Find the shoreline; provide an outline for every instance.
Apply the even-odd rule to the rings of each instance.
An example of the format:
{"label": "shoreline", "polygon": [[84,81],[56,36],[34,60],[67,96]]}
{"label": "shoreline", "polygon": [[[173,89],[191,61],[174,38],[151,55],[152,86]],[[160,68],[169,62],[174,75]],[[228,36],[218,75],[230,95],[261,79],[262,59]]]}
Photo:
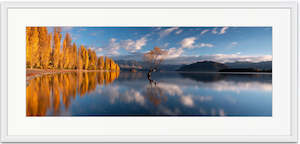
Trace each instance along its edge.
{"label": "shoreline", "polygon": [[[44,75],[51,74],[62,73],[79,72],[111,72],[108,70],[87,70],[69,69],[34,69],[26,68],[26,81],[33,79],[33,78],[38,77]],[[196,74],[194,73],[205,74],[259,74],[272,75],[272,73],[262,72],[195,72],[189,71],[191,72],[185,71],[159,71],[163,73],[169,72],[180,73],[191,73]],[[139,71],[137,72],[141,72],[143,71]]]}
{"label": "shoreline", "polygon": [[269,75],[267,74],[272,74],[272,72],[198,72],[194,71],[196,72],[182,71],[177,71],[175,72],[182,73],[195,73],[210,74],[264,74]]}
{"label": "shoreline", "polygon": [[26,81],[28,81],[36,77],[38,77],[44,75],[60,73],[64,73],[77,72],[111,72],[107,70],[85,70],[69,69],[34,69],[26,68]]}

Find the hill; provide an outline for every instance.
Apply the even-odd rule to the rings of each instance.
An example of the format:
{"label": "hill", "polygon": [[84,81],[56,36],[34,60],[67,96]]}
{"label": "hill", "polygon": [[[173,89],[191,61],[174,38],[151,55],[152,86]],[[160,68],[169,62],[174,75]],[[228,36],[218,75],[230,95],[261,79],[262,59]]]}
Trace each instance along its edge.
{"label": "hill", "polygon": [[189,71],[206,72],[217,72],[223,69],[227,69],[228,67],[224,64],[211,61],[205,61],[201,62],[198,62],[188,65],[183,66],[176,71]]}
{"label": "hill", "polygon": [[229,68],[234,69],[244,69],[251,68],[256,69],[267,70],[271,70],[272,68],[272,61],[267,61],[263,62],[254,63],[250,62],[241,62],[225,63],[225,66],[226,64]]}

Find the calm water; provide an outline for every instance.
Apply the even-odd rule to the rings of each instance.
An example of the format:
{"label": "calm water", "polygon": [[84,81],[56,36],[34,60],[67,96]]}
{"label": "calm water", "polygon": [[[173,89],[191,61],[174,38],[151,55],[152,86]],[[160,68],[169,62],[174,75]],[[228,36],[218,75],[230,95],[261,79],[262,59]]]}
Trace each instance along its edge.
{"label": "calm water", "polygon": [[150,83],[145,73],[115,72],[90,72],[86,73],[82,72],[80,73],[70,73],[46,75],[28,81],[27,89],[27,116],[124,116],[183,116],[272,116],[272,75],[268,74],[214,74],[192,73],[183,73],[169,72],[153,73],[152,79],[156,80],[156,85],[154,82]]}

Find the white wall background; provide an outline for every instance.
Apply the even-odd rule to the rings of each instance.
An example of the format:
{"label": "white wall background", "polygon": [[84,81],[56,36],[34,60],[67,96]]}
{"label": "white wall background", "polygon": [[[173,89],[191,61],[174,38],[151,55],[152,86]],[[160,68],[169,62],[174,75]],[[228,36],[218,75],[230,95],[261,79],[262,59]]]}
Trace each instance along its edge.
{"label": "white wall background", "polygon": [[[126,1],[135,2],[140,2],[144,1],[145,2],[149,1],[154,2],[162,2],[160,1],[169,2],[188,2],[186,1],[193,2],[220,2],[227,1],[229,0],[4,0],[0,0],[0,2],[29,2],[27,1],[34,2],[62,2],[60,1],[69,2],[108,2],[128,2]],[[229,1],[234,2],[243,2],[247,1],[256,2],[272,2],[276,1],[277,2],[294,1],[298,2],[298,9],[300,8],[300,0],[230,0]],[[300,21],[300,10],[298,10],[298,27],[299,27]],[[300,42],[300,33],[298,29],[298,42]],[[298,72],[300,72],[300,61],[298,61]],[[298,77],[298,83],[300,83],[300,77]],[[300,57],[300,50],[298,50],[298,54]],[[298,98],[298,103],[300,103],[300,98]],[[300,137],[299,131],[298,133],[298,137]],[[299,87],[298,89],[300,90],[300,85],[298,85]],[[299,119],[298,117],[298,123],[300,123]],[[299,111],[299,116],[300,114],[300,109]],[[298,43],[298,47],[299,49],[299,45]],[[297,143],[300,144],[300,142]],[[36,142],[35,144],[37,144]]]}

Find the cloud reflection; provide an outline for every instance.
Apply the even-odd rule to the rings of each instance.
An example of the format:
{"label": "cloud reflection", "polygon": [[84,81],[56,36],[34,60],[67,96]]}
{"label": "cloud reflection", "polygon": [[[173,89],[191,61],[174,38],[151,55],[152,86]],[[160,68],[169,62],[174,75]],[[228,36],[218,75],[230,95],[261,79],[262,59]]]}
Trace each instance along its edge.
{"label": "cloud reflection", "polygon": [[[168,75],[170,79],[155,77],[159,80],[157,84],[149,83],[144,75],[132,73],[124,73],[119,76],[119,73],[101,73],[91,72],[89,73],[67,73],[41,76],[29,81],[27,88],[27,116],[64,115],[77,115],[78,112],[91,115],[112,114],[118,115],[118,112],[129,114],[142,113],[144,112],[156,115],[184,115],[193,114],[195,115],[224,116],[232,114],[232,111],[239,110],[235,107],[241,104],[242,97],[252,97],[252,95],[247,95],[248,92],[272,92],[272,83],[268,81],[269,77],[256,77],[244,78],[244,76],[237,77],[231,76],[223,76],[209,77],[193,79],[189,78]],[[260,99],[256,99],[255,104],[259,103]],[[253,104],[248,106],[254,106]]]}

